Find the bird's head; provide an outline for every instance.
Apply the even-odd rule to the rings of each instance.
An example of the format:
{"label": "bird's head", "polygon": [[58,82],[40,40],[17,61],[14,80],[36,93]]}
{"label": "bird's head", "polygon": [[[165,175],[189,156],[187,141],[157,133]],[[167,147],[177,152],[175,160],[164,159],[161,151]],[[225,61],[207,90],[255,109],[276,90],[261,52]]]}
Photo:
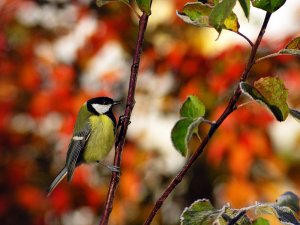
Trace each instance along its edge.
{"label": "bird's head", "polygon": [[87,101],[87,107],[90,112],[97,115],[105,114],[112,110],[111,109],[114,105],[119,104],[119,101],[115,101],[112,99],[108,97],[96,97],[98,98],[93,98]]}

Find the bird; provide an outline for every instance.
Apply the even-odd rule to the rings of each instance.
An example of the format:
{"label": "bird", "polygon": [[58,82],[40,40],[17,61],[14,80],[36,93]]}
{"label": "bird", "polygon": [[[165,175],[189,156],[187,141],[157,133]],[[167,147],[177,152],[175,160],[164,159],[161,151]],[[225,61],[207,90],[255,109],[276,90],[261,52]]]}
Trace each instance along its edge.
{"label": "bird", "polygon": [[[112,111],[112,107],[120,103],[119,101],[115,101],[108,97],[98,97],[87,100],[81,107],[76,120],[72,137],[67,152],[65,165],[50,185],[47,191],[47,196],[50,196],[52,192],[63,179],[67,175],[67,181],[71,181],[75,168],[83,163],[88,163],[99,162],[106,157],[112,148],[115,141],[116,123],[116,119]],[[118,168],[106,166],[113,171],[117,171]]]}

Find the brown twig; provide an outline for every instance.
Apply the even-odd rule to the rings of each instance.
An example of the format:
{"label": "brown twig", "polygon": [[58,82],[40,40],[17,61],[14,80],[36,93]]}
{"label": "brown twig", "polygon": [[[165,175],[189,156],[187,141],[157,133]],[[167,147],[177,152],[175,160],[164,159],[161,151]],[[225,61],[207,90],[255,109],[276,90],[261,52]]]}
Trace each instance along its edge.
{"label": "brown twig", "polygon": [[[149,16],[144,13],[140,18],[139,23],[138,38],[136,44],[135,52],[133,60],[133,63],[131,67],[131,72],[128,92],[126,106],[124,115],[121,122],[121,128],[116,140],[116,145],[114,161],[114,166],[120,168],[122,153],[126,135],[131,115],[135,102],[135,97],[134,99],[135,94],[136,84],[139,66],[142,49],[142,46],[147,25]],[[104,211],[100,221],[99,225],[107,225],[108,223],[109,217],[112,210],[114,197],[119,181],[119,172],[113,172],[112,175],[108,192]]]}
{"label": "brown twig", "polygon": [[277,52],[269,55],[267,55],[262,57],[255,60],[255,63],[258,63],[262,61],[263,60],[279,56],[286,55],[292,55],[288,53],[283,53]]}
{"label": "brown twig", "polygon": [[246,213],[248,211],[245,210],[240,211],[234,218],[233,218],[229,221],[228,221],[227,225],[233,225],[237,223]]}
{"label": "brown twig", "polygon": [[[227,117],[230,114],[237,109],[236,103],[241,95],[241,90],[239,85],[238,85],[225,110],[218,119],[211,127],[207,134],[203,139],[200,145],[187,162],[182,169],[171,182],[164,192],[156,202],[150,214],[144,224],[145,225],[150,225],[153,219],[162,205],[166,199],[175,188],[180,182],[196,160],[202,153],[207,144],[212,136]],[[267,12],[262,26],[258,36],[255,43],[252,48],[248,62],[244,71],[240,78],[240,82],[246,81],[249,74],[250,70],[255,62],[255,56],[257,52],[258,46],[259,46],[270,18],[272,14]]]}
{"label": "brown twig", "polygon": [[248,42],[251,47],[253,47],[254,44],[252,42],[247,36],[242,33],[238,31],[236,33],[242,37]]}

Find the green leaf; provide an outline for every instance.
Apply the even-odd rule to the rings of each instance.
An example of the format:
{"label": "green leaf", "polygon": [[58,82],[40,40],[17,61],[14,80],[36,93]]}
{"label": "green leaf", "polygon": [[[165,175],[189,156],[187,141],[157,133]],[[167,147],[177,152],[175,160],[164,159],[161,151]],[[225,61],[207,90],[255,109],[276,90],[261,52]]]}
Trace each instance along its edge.
{"label": "green leaf", "polygon": [[239,0],[239,2],[241,6],[246,17],[247,18],[249,19],[250,11],[250,0]]}
{"label": "green leaf", "polygon": [[[220,33],[224,26],[225,22],[225,21],[232,13],[233,8],[235,5],[237,0],[224,0],[215,6],[212,10],[209,16],[209,24],[212,26]],[[235,22],[234,17],[235,16],[231,16],[230,19],[230,24]],[[236,29],[236,27],[233,28]],[[238,30],[233,30],[236,31]]]}
{"label": "green leaf", "polygon": [[280,54],[287,54],[296,55],[300,55],[300,37],[298,37],[289,42],[285,48],[279,51]]}
{"label": "green leaf", "polygon": [[185,4],[185,5],[182,12],[176,12],[178,17],[182,19],[185,22],[194,25],[202,27],[210,27],[209,22],[209,15],[211,12],[212,8],[213,7],[207,4],[204,4],[200,2],[192,2]]}
{"label": "green leaf", "polygon": [[176,123],[171,132],[171,139],[173,144],[175,148],[181,155],[186,156],[188,151],[188,143],[190,140],[193,134],[195,129],[204,119],[202,117],[195,119],[187,118],[181,119]]}
{"label": "green leaf", "polygon": [[240,85],[240,87],[244,94],[245,94],[251,98],[255,100],[261,101],[264,102],[266,101],[264,97],[252,86],[249,84],[245,82],[241,82]]}
{"label": "green leaf", "polygon": [[299,218],[295,212],[288,207],[284,206],[279,206],[279,205],[275,203],[276,204],[260,204],[255,207],[255,210],[256,214],[261,215],[269,214],[273,215],[278,218],[278,219],[282,224],[289,225],[293,224],[294,225],[300,225],[299,220]]}
{"label": "green leaf", "polygon": [[[299,199],[298,196],[291,192],[287,192],[280,196],[276,203],[261,203],[257,202],[253,205],[243,208],[239,209],[235,209],[231,208],[227,205],[223,206],[221,209],[217,209],[211,204],[209,200],[205,199],[201,199],[196,201],[184,210],[180,218],[181,222],[181,225],[197,225],[201,224],[206,225],[216,224],[225,225],[229,223],[229,221],[238,220],[233,223],[239,225],[269,225],[269,221],[261,217],[267,215],[272,215],[276,217],[282,224],[289,225],[300,225],[299,220],[298,214],[290,208],[291,202],[294,208],[294,203],[298,204]],[[251,210],[250,215],[257,215],[258,217],[254,221],[250,220],[247,214]]]}
{"label": "green leaf", "polygon": [[195,96],[189,96],[185,101],[182,106],[180,110],[180,115],[181,117],[185,117],[193,119],[200,117],[203,117],[205,114],[205,107],[203,103]]}
{"label": "green leaf", "polygon": [[[208,4],[204,4],[200,2],[190,2],[192,3],[187,3],[184,7],[182,12],[176,12],[177,16],[185,22],[196,26],[203,27],[213,27],[209,20],[210,20],[210,15],[214,7]],[[237,17],[232,11],[223,22],[221,26],[221,29],[225,29],[237,32],[239,28],[239,25]]]}
{"label": "green leaf", "polygon": [[300,123],[300,112],[297,110],[293,109],[289,109],[289,113]]}
{"label": "green leaf", "polygon": [[[211,202],[207,199],[200,199],[191,204],[191,205],[184,210],[180,218],[181,220],[181,225],[210,225],[215,224],[226,225],[229,221],[229,220],[234,218],[242,211],[235,209],[229,208],[229,206],[225,206],[220,209],[217,209],[212,206]],[[250,220],[246,215],[242,215],[235,224],[240,225],[251,225],[251,221]]]}
{"label": "green leaf", "polygon": [[129,3],[130,5],[129,0],[97,0],[96,3],[96,4],[98,7],[102,7],[104,5],[108,3],[119,1],[125,3],[123,4],[129,5]]}
{"label": "green leaf", "polygon": [[148,15],[151,15],[151,0],[136,0],[136,2],[140,10]]}
{"label": "green leaf", "polygon": [[172,130],[171,134],[171,138],[174,146],[176,150],[180,152],[183,156],[187,155],[188,148],[188,144],[193,134],[198,132],[197,128],[200,123],[204,120],[203,117],[205,113],[205,107],[201,101],[195,96],[189,96],[183,104],[180,110],[180,116],[184,119],[182,119],[177,122]]}
{"label": "green leaf", "polygon": [[273,77],[266,77],[260,79],[254,83],[254,87],[244,82],[240,83],[241,90],[246,94],[252,98],[257,101],[265,104],[271,111],[278,121],[284,121],[287,117],[289,112],[289,108],[287,104],[287,100],[288,92],[283,83],[279,78]]}
{"label": "green leaf", "polygon": [[298,213],[300,208],[299,203],[299,197],[294,193],[290,191],[289,191],[279,196],[279,197],[276,201],[279,206],[284,206],[288,207],[294,211],[294,212]]}
{"label": "green leaf", "polygon": [[289,108],[287,104],[288,91],[284,85],[283,81],[277,77],[266,77],[258,80],[259,81],[254,82],[254,87],[265,97],[267,101],[265,103],[272,108],[274,106],[277,110],[277,107],[280,111],[280,112],[278,116],[275,115],[278,120],[281,121],[285,120],[287,117],[289,112]]}
{"label": "green leaf", "polygon": [[283,49],[279,51],[280,54],[293,55],[300,55],[300,50],[290,49]]}
{"label": "green leaf", "polygon": [[218,224],[226,224],[224,220],[221,216],[222,213],[221,210],[218,210],[213,207],[209,200],[205,199],[201,199],[196,201],[189,206],[191,207],[185,208],[180,218],[181,222],[181,225],[198,225],[200,224],[205,225],[209,225],[214,224],[215,221],[217,225]]}
{"label": "green leaf", "polygon": [[[227,214],[231,219],[235,218],[240,214],[242,209],[238,210],[240,209],[234,209],[227,207],[225,209],[226,216]],[[243,215],[237,219],[239,220],[233,224],[240,225],[250,225],[252,224],[250,219],[248,218],[246,214]],[[227,223],[230,221],[226,221]]]}
{"label": "green leaf", "polygon": [[269,221],[263,218],[260,217],[258,218],[251,224],[256,225],[269,225],[270,224]]}
{"label": "green leaf", "polygon": [[254,7],[259,8],[268,12],[272,13],[279,9],[286,1],[287,0],[251,0],[252,4]]}
{"label": "green leaf", "polygon": [[288,225],[292,224],[295,225],[300,225],[299,220],[299,219],[293,210],[292,210],[288,207],[282,206],[278,206],[274,205],[273,208],[276,212],[277,213],[274,213],[276,216],[281,222],[282,223]]}

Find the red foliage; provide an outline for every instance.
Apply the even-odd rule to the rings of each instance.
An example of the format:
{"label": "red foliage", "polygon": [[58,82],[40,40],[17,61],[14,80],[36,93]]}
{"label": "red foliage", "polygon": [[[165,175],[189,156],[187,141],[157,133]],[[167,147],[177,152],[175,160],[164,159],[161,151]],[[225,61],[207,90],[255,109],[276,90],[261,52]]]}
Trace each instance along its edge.
{"label": "red foliage", "polygon": [[57,187],[55,191],[56,192],[52,194],[49,199],[51,207],[55,212],[56,214],[60,215],[67,211],[71,208],[71,197],[69,191],[66,189],[61,188],[63,187]]}
{"label": "red foliage", "polygon": [[46,91],[43,91],[36,93],[33,97],[29,105],[29,110],[30,114],[34,117],[40,117],[44,116],[48,113],[52,111],[54,108],[55,103],[53,100],[53,96],[49,94],[50,93]]}
{"label": "red foliage", "polygon": [[35,211],[37,210],[41,212],[43,212],[46,207],[45,202],[45,194],[42,190],[37,187],[29,186],[22,185],[21,187],[20,185],[16,192],[16,199],[18,203],[21,206],[31,211]]}
{"label": "red foliage", "polygon": [[34,65],[34,63],[30,62],[27,61],[26,64],[25,64],[20,68],[19,73],[20,78],[19,79],[19,87],[28,92],[36,92],[40,86],[41,82],[40,75]]}

